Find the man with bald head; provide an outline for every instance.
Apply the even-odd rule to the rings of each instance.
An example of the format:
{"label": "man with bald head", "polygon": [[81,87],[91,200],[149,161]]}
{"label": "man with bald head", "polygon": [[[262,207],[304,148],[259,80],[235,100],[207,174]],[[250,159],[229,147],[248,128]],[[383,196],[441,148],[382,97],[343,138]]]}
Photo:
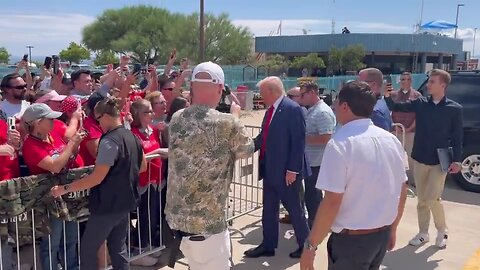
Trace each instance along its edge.
{"label": "man with bald head", "polygon": [[393,124],[390,111],[382,95],[383,85],[383,74],[379,69],[375,68],[367,68],[359,71],[359,81],[363,81],[367,83],[376,96],[377,102],[372,113],[371,118],[372,122],[377,126],[385,130],[390,131]]}
{"label": "man with bald head", "polygon": [[296,86],[287,91],[287,97],[288,97],[294,101],[298,104],[300,104],[301,95],[300,92],[300,87],[298,86]]}
{"label": "man with bald head", "polygon": [[302,184],[301,180],[307,177],[310,173],[310,168],[306,165],[305,152],[305,122],[304,115],[300,106],[290,99],[285,97],[285,91],[282,81],[277,77],[268,77],[258,83],[261,95],[268,109],[263,120],[261,133],[255,138],[255,149],[261,151],[259,160],[260,166],[260,175],[263,179],[263,209],[262,218],[263,242],[257,247],[244,252],[246,257],[253,258],[274,256],[278,243],[279,228],[278,224],[279,218],[279,206],[280,200],[289,213],[299,248],[289,255],[293,258],[300,258],[305,240],[309,230],[303,209],[300,204],[299,189]]}

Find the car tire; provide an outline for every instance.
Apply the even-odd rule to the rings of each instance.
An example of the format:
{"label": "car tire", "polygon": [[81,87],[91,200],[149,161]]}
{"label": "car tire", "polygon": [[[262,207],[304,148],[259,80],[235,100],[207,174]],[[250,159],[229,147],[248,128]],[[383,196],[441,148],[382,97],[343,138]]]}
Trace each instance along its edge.
{"label": "car tire", "polygon": [[453,175],[454,178],[457,184],[465,190],[477,193],[480,193],[480,146],[465,146],[464,150],[462,162],[462,169],[460,173]]}

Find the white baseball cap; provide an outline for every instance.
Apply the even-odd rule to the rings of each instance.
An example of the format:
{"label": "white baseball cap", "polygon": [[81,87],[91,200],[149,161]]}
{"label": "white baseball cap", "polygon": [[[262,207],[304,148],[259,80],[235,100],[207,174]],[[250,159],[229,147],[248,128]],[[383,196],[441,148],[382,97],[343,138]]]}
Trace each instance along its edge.
{"label": "white baseball cap", "polygon": [[[223,70],[219,65],[209,61],[210,62],[204,62],[197,65],[194,69],[192,73],[192,82],[205,82],[215,84],[224,84],[225,79]],[[206,73],[211,76],[210,77],[209,79],[201,78],[196,78],[199,73]]]}
{"label": "white baseball cap", "polygon": [[62,101],[68,96],[64,95],[60,95],[54,90],[48,89],[46,89],[38,91],[37,95],[41,96],[34,102],[37,103],[44,103],[48,101]]}

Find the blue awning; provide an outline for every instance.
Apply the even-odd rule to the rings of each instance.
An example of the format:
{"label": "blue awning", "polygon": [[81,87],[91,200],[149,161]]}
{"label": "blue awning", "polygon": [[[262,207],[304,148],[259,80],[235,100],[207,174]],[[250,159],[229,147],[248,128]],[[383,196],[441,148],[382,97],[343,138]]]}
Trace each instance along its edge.
{"label": "blue awning", "polygon": [[421,28],[424,29],[453,29],[457,27],[457,25],[453,23],[441,20],[434,20],[436,21],[431,21],[422,25]]}

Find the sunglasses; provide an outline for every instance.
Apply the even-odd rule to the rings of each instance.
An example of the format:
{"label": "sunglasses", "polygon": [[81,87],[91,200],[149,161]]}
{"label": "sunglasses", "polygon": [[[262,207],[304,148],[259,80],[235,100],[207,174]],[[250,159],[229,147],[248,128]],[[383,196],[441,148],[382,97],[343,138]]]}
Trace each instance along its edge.
{"label": "sunglasses", "polygon": [[306,90],[308,91],[302,92],[300,94],[301,99],[302,98],[308,93],[312,91],[310,90]]}
{"label": "sunglasses", "polygon": [[100,115],[95,117],[95,119],[97,122],[98,124],[100,121],[100,119],[105,115],[103,114]]}
{"label": "sunglasses", "polygon": [[25,85],[14,86],[10,86],[10,88],[20,90],[27,88],[27,84],[23,84]]}
{"label": "sunglasses", "polygon": [[162,88],[161,90],[173,91],[175,89],[173,88]]}

